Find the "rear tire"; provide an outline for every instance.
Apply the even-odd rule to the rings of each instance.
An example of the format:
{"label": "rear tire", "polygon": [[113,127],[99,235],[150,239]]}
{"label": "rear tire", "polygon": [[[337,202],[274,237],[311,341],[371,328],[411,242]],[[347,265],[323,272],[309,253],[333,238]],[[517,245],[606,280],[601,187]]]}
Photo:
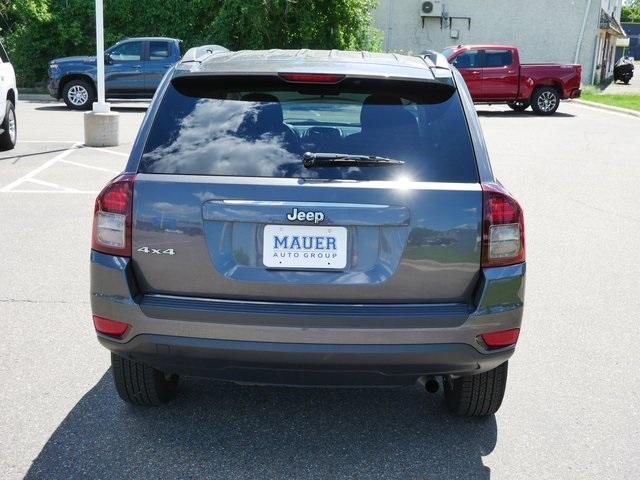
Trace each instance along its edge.
{"label": "rear tire", "polygon": [[64,85],[62,97],[65,103],[69,108],[76,110],[87,110],[91,108],[96,96],[94,87],[92,83],[83,79],[71,79]]}
{"label": "rear tire", "polygon": [[524,111],[530,106],[530,102],[529,101],[521,100],[516,100],[518,101],[508,102],[507,104],[512,110],[517,111],[519,112]]}
{"label": "rear tire", "polygon": [[178,376],[173,374],[167,374],[151,367],[135,361],[129,360],[112,353],[111,357],[112,371],[116,390],[123,401],[136,405],[143,406],[158,406],[171,400],[177,393]]}
{"label": "rear tire", "polygon": [[10,100],[6,100],[6,109],[4,119],[1,126],[3,132],[0,136],[0,151],[12,150],[15,146],[17,139],[17,122],[15,112],[15,108],[13,104]]}
{"label": "rear tire", "polygon": [[484,373],[456,378],[445,377],[444,386],[446,403],[449,410],[456,415],[470,417],[480,417],[495,414],[500,407],[505,393],[508,369],[508,361]]}
{"label": "rear tire", "polygon": [[547,86],[545,87],[541,87],[535,90],[532,97],[531,102],[532,109],[536,114],[546,116],[554,114],[558,108],[560,103],[560,96],[556,88]]}

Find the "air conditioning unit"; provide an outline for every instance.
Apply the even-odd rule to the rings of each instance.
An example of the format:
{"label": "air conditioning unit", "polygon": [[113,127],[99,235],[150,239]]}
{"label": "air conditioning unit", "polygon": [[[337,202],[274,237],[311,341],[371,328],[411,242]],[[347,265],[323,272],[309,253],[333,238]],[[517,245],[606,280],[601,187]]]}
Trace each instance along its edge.
{"label": "air conditioning unit", "polygon": [[420,13],[422,17],[442,17],[443,13],[443,4],[441,0],[429,0],[421,2],[421,6]]}

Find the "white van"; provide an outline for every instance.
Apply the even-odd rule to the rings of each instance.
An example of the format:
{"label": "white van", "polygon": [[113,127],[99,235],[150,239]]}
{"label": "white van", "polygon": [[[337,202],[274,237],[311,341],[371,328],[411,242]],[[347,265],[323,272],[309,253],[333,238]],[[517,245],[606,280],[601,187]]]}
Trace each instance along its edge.
{"label": "white van", "polygon": [[17,125],[15,109],[18,94],[14,69],[10,62],[4,46],[0,42],[0,141],[0,150],[4,151],[14,149],[17,138]]}

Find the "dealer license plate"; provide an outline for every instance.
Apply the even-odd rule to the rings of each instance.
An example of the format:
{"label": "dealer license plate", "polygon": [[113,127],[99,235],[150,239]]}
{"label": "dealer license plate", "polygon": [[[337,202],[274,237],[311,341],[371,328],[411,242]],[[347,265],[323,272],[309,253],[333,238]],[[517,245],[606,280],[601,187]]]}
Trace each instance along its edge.
{"label": "dealer license plate", "polygon": [[263,241],[263,262],[266,267],[271,268],[298,269],[345,269],[347,262],[347,228],[334,226],[320,226],[266,225],[264,229]]}

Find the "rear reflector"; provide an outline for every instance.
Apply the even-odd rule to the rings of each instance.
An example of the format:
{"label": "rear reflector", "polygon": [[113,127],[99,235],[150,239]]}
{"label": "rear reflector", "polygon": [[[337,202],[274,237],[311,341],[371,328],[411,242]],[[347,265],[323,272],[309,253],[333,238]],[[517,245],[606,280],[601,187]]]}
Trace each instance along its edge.
{"label": "rear reflector", "polygon": [[126,323],[94,315],[93,318],[94,326],[97,332],[107,335],[115,337],[122,337],[128,329],[130,325]]}
{"label": "rear reflector", "polygon": [[482,246],[482,267],[489,267],[506,266],[525,262],[525,243],[524,220],[522,209],[515,199],[510,196],[499,184],[483,184],[483,223]]}
{"label": "rear reflector", "polygon": [[480,335],[485,344],[490,348],[498,348],[507,346],[512,345],[516,343],[518,339],[520,330],[519,328],[506,330],[486,333]]}
{"label": "rear reflector", "polygon": [[95,203],[92,242],[92,249],[103,253],[121,256],[131,256],[131,223],[133,190],[135,174],[124,174],[112,180],[102,191],[98,196]]}
{"label": "rear reflector", "polygon": [[288,82],[303,83],[323,83],[334,84],[338,83],[344,79],[345,75],[332,74],[290,73],[280,73],[279,77]]}

